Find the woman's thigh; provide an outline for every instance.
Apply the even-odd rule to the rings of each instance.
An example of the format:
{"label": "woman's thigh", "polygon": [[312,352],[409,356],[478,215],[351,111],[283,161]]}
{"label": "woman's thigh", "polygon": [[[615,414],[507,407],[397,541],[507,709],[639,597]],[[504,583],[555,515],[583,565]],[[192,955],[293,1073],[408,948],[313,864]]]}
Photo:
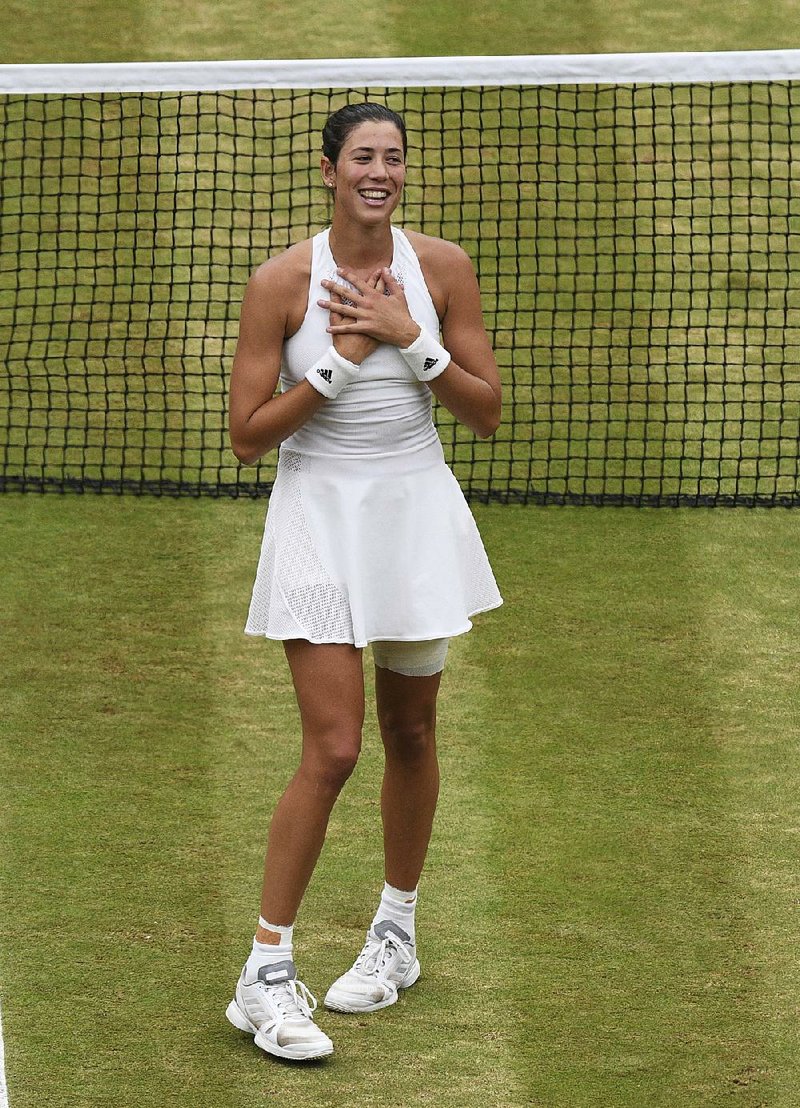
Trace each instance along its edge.
{"label": "woman's thigh", "polygon": [[304,743],[359,742],[364,719],[364,690],[362,650],[348,644],[314,644],[304,640],[288,640],[283,644],[290,668],[302,720]]}
{"label": "woman's thigh", "polygon": [[434,744],[438,693],[441,679],[441,673],[423,677],[413,677],[376,667],[376,708],[382,739],[388,755],[396,755],[404,758],[418,756]]}

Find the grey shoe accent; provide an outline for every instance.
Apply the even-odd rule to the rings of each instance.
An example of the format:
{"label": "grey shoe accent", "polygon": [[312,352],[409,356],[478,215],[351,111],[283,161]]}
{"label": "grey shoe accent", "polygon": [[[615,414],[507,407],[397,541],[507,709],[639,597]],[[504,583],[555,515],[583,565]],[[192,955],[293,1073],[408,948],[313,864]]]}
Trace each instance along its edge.
{"label": "grey shoe accent", "polygon": [[407,944],[411,942],[411,936],[392,920],[380,920],[372,929],[374,934],[381,940],[385,939],[392,933],[402,942]]}
{"label": "grey shoe accent", "polygon": [[285,960],[278,962],[268,963],[260,967],[258,971],[257,978],[266,985],[270,986],[287,983],[292,980],[296,980],[296,968],[293,960]]}

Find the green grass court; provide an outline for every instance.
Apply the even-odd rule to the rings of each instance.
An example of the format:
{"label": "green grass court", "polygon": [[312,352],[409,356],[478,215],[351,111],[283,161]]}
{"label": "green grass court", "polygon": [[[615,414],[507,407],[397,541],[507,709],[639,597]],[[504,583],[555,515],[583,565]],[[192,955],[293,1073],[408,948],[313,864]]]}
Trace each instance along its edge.
{"label": "green grass court", "polygon": [[[797,1108],[799,1076],[798,859],[800,808],[796,515],[788,511],[474,507],[506,604],[453,644],[441,696],[442,796],[418,912],[423,979],[397,1006],[367,1018],[319,1014],[338,1051],[327,1065],[297,1068],[270,1061],[227,1024],[223,1014],[253,931],[267,818],[294,766],[299,736],[293,694],[280,647],[241,635],[265,512],[265,502],[10,494],[0,498],[0,679],[5,710],[0,716],[0,990],[10,1108],[702,1108]],[[641,1],[494,3],[485,8],[409,0],[380,7],[190,3],[83,0],[69,7],[10,0],[0,15],[6,62],[775,48],[800,46],[796,14],[790,0],[654,7]],[[326,846],[297,924],[296,947],[301,974],[318,997],[358,950],[380,882],[379,738],[369,715],[362,761],[335,809]]]}
{"label": "green grass court", "polygon": [[[307,1071],[270,1063],[223,1021],[223,1012],[252,928],[266,815],[293,769],[297,739],[293,697],[279,647],[243,639],[241,631],[263,511],[262,504],[9,496],[0,503],[9,566],[2,580],[4,614],[3,831],[3,1004],[12,1106],[173,1105],[189,1108],[237,1108],[261,1104],[483,1107],[794,1105],[797,1077],[797,958],[798,710],[794,515],[786,512],[476,508],[507,604],[455,644],[441,702],[443,794],[420,910],[425,976],[401,1004],[371,1019],[322,1016],[338,1047],[331,1064]],[[363,759],[334,813],[328,843],[298,924],[298,959],[314,992],[348,964],[381,872],[376,731],[369,725]]]}

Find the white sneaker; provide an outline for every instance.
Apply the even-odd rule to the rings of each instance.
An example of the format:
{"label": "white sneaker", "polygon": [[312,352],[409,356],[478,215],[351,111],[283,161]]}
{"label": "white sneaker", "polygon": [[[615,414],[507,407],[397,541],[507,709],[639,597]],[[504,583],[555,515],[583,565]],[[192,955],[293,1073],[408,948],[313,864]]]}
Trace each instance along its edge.
{"label": "white sneaker", "polygon": [[337,979],[327,992],[324,1003],[327,1008],[343,1012],[353,1013],[375,1011],[395,1003],[398,998],[398,990],[408,988],[416,982],[420,975],[420,964],[416,957],[416,948],[410,937],[400,926],[389,920],[382,920],[368,931],[366,943],[351,969]]}
{"label": "white sneaker", "polygon": [[268,1053],[285,1059],[306,1060],[324,1057],[333,1053],[333,1043],[314,1023],[312,1014],[317,1006],[317,1001],[303,983],[297,980],[295,965],[290,959],[260,967],[256,980],[247,983],[244,969],[235,990],[235,996],[227,1008],[226,1017],[233,1026],[254,1036],[255,1044]]}

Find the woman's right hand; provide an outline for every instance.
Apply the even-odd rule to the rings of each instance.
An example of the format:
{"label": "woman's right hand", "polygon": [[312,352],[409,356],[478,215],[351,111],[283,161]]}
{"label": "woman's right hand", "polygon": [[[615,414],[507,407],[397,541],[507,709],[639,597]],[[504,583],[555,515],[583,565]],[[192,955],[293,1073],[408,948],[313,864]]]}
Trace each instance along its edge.
{"label": "woman's right hand", "polygon": [[[332,336],[333,345],[338,354],[350,361],[358,365],[380,345],[380,341],[366,334],[353,333],[349,334],[336,334]],[[380,270],[376,270],[367,280],[368,284],[382,292],[384,288]],[[331,309],[330,313],[330,325],[335,326],[349,322],[349,318]],[[329,293],[332,303],[341,302],[341,298],[336,293]]]}

